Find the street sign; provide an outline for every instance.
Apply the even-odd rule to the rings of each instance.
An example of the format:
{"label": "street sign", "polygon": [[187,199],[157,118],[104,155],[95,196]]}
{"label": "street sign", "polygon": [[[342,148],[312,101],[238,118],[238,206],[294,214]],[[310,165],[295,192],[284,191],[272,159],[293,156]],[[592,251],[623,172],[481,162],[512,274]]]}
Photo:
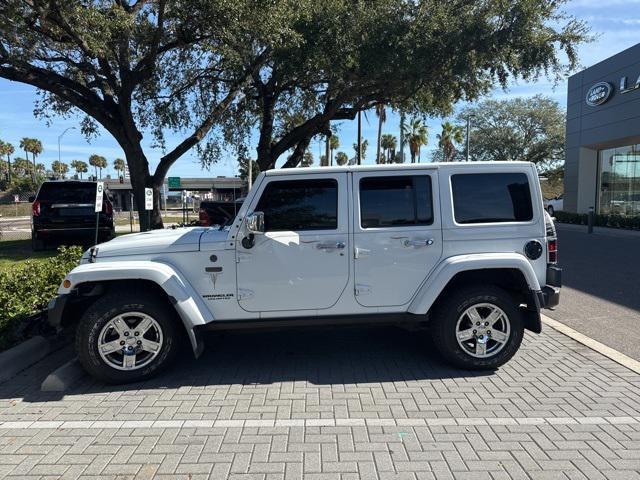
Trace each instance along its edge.
{"label": "street sign", "polygon": [[181,178],[179,177],[168,177],[168,188],[171,189],[180,189],[181,185]]}
{"label": "street sign", "polygon": [[19,203],[20,200],[19,195],[14,195],[14,201],[15,203]]}
{"label": "street sign", "polygon": [[96,185],[96,191],[95,212],[97,212],[98,213],[102,211],[103,205],[103,199],[104,183],[102,182],[97,182]]}
{"label": "street sign", "polygon": [[145,188],[145,210],[153,210],[153,189],[151,188]]}

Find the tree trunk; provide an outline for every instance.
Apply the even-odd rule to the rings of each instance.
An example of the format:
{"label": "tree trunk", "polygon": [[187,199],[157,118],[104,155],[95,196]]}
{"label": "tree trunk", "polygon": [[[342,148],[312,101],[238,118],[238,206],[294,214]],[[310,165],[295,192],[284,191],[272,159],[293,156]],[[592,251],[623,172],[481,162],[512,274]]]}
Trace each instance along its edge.
{"label": "tree trunk", "polygon": [[311,141],[311,137],[307,137],[302,140],[297,144],[295,149],[291,156],[287,160],[283,166],[283,168],[293,168],[299,165],[299,164],[303,158],[304,153],[307,149]]}
{"label": "tree trunk", "polygon": [[8,164],[8,182],[11,183],[11,176],[12,172],[11,165],[11,159],[9,154],[7,154]]}
{"label": "tree trunk", "polygon": [[381,139],[382,129],[383,119],[382,112],[379,117],[378,127],[377,138],[376,161],[376,163],[385,163],[383,155],[381,153]]}
{"label": "tree trunk", "polygon": [[329,166],[330,150],[330,138],[332,138],[328,135],[326,136],[325,151],[325,159],[323,167],[324,166]]}
{"label": "tree trunk", "polygon": [[[163,179],[155,182],[149,172],[148,162],[140,146],[127,148],[125,151],[126,158],[130,173],[130,178],[137,211],[139,216],[141,231],[146,231],[152,229],[163,229],[163,223],[160,210],[160,191]],[[152,188],[154,192],[153,210],[149,212],[145,208],[145,188]]]}

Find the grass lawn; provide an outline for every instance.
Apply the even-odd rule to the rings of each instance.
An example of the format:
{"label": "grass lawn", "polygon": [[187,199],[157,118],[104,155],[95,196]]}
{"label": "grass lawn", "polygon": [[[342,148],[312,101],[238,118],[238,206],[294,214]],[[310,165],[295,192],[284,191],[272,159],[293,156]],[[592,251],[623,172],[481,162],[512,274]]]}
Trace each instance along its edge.
{"label": "grass lawn", "polygon": [[0,216],[5,217],[26,216],[30,216],[32,212],[31,203],[26,203],[22,203],[14,204],[0,204]]}
{"label": "grass lawn", "polygon": [[31,239],[27,240],[17,240],[0,242],[0,270],[10,266],[15,265],[26,260],[34,260],[47,258],[55,256],[58,252],[54,249],[37,252],[32,251],[31,244]]}

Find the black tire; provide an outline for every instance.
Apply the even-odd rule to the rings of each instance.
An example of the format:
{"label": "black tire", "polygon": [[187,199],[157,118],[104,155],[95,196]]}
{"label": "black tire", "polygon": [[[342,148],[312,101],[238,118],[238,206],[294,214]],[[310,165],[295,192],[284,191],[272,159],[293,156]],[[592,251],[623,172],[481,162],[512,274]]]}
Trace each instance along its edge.
{"label": "black tire", "polygon": [[[181,334],[179,320],[172,306],[165,300],[144,290],[126,290],[119,289],[110,292],[101,297],[86,310],[77,327],[75,339],[75,347],[80,363],[89,374],[102,381],[113,384],[120,384],[141,381],[149,378],[168,366],[175,357],[180,343]],[[160,349],[156,355],[148,364],[133,370],[119,370],[109,364],[103,359],[98,351],[98,342],[102,330],[114,317],[131,312],[140,312],[150,317],[157,322],[161,331],[163,340]]]}
{"label": "black tire", "polygon": [[32,233],[32,250],[35,251],[43,251],[46,247],[46,246],[43,240],[39,238],[38,237],[37,233],[33,232],[35,233]]}
{"label": "black tire", "polygon": [[553,206],[549,205],[547,208],[547,210],[550,216],[553,216],[554,214],[554,210]]}
{"label": "black tire", "polygon": [[[517,351],[522,341],[524,332],[524,322],[518,304],[511,295],[495,285],[466,287],[452,293],[439,304],[434,312],[433,325],[433,334],[435,346],[445,360],[458,367],[474,370],[493,370],[506,363]],[[457,322],[466,310],[478,304],[490,304],[496,306],[503,311],[508,320],[509,328],[509,334],[504,345],[492,355],[482,358],[475,357],[458,343],[457,334]],[[486,345],[497,345],[494,339]],[[471,339],[469,343],[475,343],[476,339]]]}

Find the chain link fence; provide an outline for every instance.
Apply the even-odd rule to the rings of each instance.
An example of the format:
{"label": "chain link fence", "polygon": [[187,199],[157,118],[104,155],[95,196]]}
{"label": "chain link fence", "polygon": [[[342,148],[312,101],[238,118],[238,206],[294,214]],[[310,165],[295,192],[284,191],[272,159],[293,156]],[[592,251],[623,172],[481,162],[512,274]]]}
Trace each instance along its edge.
{"label": "chain link fence", "polygon": [[31,238],[31,223],[32,205],[28,198],[36,193],[24,193],[22,194],[8,194],[0,198],[0,241],[23,240]]}

